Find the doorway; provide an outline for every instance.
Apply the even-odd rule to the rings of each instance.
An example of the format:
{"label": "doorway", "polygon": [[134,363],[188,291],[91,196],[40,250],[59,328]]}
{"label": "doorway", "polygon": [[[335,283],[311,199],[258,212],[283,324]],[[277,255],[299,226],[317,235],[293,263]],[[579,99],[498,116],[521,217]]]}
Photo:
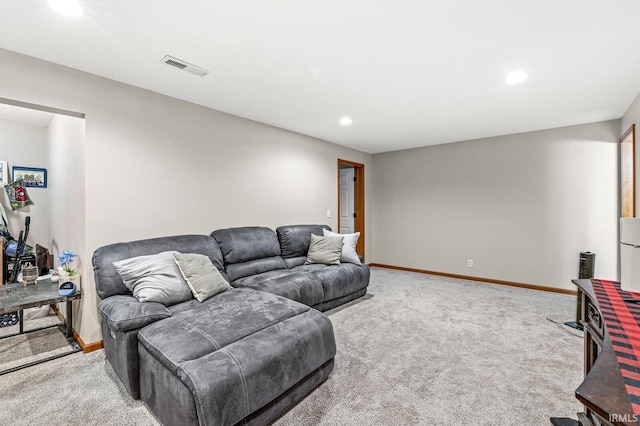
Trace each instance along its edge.
{"label": "doorway", "polygon": [[360,232],[360,236],[356,248],[357,253],[364,257],[365,238],[364,225],[365,221],[364,212],[364,165],[346,160],[338,159],[338,232],[343,233],[351,233]]}

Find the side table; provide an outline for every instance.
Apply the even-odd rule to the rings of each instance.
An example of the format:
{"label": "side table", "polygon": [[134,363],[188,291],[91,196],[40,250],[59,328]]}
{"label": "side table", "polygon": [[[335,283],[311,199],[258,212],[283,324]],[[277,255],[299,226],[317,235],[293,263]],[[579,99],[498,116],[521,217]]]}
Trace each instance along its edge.
{"label": "side table", "polygon": [[23,310],[28,308],[39,307],[47,305],[54,305],[58,303],[66,303],[66,314],[67,314],[65,335],[73,349],[71,352],[56,355],[40,360],[29,363],[22,366],[16,367],[0,372],[1,375],[77,352],[81,350],[73,336],[72,327],[73,320],[72,301],[82,297],[80,290],[69,296],[61,296],[58,292],[58,283],[53,283],[48,279],[38,280],[38,284],[32,284],[25,286],[21,283],[13,283],[4,285],[0,285],[0,314],[16,311],[19,311],[19,332],[5,336],[0,336],[0,340],[22,334],[60,326],[62,324],[55,324],[28,330],[24,330]]}

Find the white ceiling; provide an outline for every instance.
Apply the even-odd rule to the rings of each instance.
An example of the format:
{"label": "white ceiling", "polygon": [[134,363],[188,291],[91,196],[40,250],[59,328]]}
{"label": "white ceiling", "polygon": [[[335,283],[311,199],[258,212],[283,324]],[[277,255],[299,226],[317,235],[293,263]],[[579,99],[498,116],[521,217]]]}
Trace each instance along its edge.
{"label": "white ceiling", "polygon": [[[372,153],[619,118],[640,90],[640,2],[636,0],[543,0],[524,2],[509,0],[324,0],[224,0],[220,1],[118,0],[79,0],[85,15],[75,19],[53,11],[44,0],[5,0],[0,7],[0,47],[6,48],[240,116]],[[159,62],[167,54],[210,70],[206,77],[197,77]],[[507,71],[522,67],[530,77],[523,83],[512,87],[503,83]],[[346,115],[356,118],[351,127],[340,127],[338,119]]]}

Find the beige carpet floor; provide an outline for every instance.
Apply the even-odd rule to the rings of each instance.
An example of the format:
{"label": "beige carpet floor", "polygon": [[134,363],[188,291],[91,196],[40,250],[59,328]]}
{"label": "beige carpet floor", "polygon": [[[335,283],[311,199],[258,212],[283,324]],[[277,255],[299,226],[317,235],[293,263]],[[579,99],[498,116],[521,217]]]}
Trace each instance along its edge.
{"label": "beige carpet floor", "polygon": [[[550,321],[563,322],[574,318],[575,298],[571,296],[377,268],[373,268],[368,296],[329,312],[336,335],[338,350],[335,369],[327,381],[275,423],[280,426],[299,425],[536,425],[550,425],[549,417],[573,417],[581,408],[573,393],[582,380],[582,339],[580,334]],[[42,424],[65,425],[156,425],[156,421],[141,402],[132,400],[124,391],[104,357],[103,350],[84,355],[76,354],[0,377],[0,385],[3,390],[0,425],[25,425]]]}
{"label": "beige carpet floor", "polygon": [[582,380],[582,334],[561,327],[547,319],[563,322],[574,318],[575,297],[552,293],[405,272],[373,268],[369,299],[330,313],[338,344],[335,370],[326,383],[279,420],[278,425],[334,425],[341,424],[366,425],[549,425],[549,417],[576,417],[576,412],[582,409],[573,393]]}
{"label": "beige carpet floor", "polygon": [[[74,348],[67,340],[59,327],[54,327],[5,338],[0,340],[0,372],[1,372],[49,357],[62,354],[73,352]],[[47,316],[24,320],[24,330],[26,331],[61,323],[55,314],[51,312]],[[8,336],[19,332],[19,325],[0,328],[0,336]],[[29,318],[28,314],[25,318]]]}

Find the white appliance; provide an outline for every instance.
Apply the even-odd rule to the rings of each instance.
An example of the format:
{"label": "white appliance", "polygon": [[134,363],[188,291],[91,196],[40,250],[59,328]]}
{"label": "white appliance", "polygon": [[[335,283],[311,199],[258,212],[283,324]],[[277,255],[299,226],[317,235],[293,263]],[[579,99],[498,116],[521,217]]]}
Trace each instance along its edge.
{"label": "white appliance", "polygon": [[640,293],[640,218],[620,218],[620,276],[621,288],[627,291]]}

